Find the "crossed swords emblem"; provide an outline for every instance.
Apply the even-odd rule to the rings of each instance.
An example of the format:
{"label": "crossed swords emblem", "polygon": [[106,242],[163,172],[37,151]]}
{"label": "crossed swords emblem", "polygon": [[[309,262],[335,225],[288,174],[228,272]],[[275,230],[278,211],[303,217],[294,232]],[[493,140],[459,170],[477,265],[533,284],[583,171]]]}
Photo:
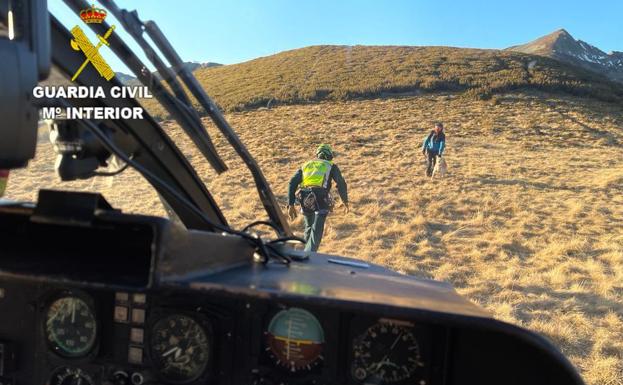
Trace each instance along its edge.
{"label": "crossed swords emblem", "polygon": [[99,41],[96,46],[93,45],[83,31],[79,26],[75,26],[71,31],[73,38],[70,42],[72,48],[77,51],[82,51],[86,57],[85,61],[81,65],[71,79],[73,82],[79,76],[89,63],[91,63],[101,76],[108,80],[112,79],[115,75],[115,74],[111,68],[106,62],[99,52],[99,48],[103,45],[109,46],[108,39],[116,27],[112,25],[103,36],[97,35]]}

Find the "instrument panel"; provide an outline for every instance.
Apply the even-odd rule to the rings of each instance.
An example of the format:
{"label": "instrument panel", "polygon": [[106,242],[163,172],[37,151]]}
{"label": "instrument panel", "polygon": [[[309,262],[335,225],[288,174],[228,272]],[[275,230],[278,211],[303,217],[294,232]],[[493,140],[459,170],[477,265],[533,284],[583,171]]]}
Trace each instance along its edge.
{"label": "instrument panel", "polygon": [[[302,304],[275,303],[258,300],[248,301],[232,298],[211,300],[185,293],[129,292],[42,286],[20,287],[27,283],[0,284],[6,295],[29,296],[35,310],[29,317],[24,313],[19,329],[28,330],[42,338],[37,338],[30,356],[35,364],[29,371],[23,371],[23,362],[28,356],[17,357],[13,366],[17,369],[0,374],[2,384],[91,385],[197,384],[247,383],[252,384],[434,384],[444,364],[442,351],[434,348],[432,343],[435,338],[439,346],[444,346],[444,329],[410,320],[390,318],[379,315],[352,313],[341,310]],[[24,354],[32,349],[25,340],[0,318],[0,344],[15,346]],[[7,301],[0,299],[0,311]]]}
{"label": "instrument panel", "polygon": [[359,267],[355,261],[318,254],[308,260],[287,265],[250,263],[254,249],[245,240],[223,234],[184,231],[161,219],[108,213],[91,226],[70,226],[42,220],[41,213],[32,216],[10,211],[0,218],[2,253],[0,260],[0,385],[213,385],[217,384],[288,385],[435,385],[492,384],[523,385],[584,384],[574,367],[549,341],[534,333],[497,320],[459,295],[447,284],[399,275],[378,266]]}

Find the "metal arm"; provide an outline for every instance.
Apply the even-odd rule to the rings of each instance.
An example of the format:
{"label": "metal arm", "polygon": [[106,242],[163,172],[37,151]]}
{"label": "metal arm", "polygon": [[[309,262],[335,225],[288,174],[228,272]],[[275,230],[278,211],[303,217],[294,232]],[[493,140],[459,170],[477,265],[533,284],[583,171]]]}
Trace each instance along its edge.
{"label": "metal arm", "polygon": [[[292,233],[287,222],[271,189],[260,168],[255,160],[223,116],[218,108],[209,97],[192,73],[185,67],[184,63],[166,37],[153,21],[142,22],[135,11],[131,12],[120,9],[113,0],[101,0],[102,4],[112,12],[123,24],[126,29],[134,38],[144,51],[146,55],[166,81],[170,84],[176,95],[190,107],[192,107],[183,89],[178,83],[175,75],[177,74],[206,111],[215,124],[247,166],[254,179],[260,199],[271,221],[275,224],[282,235],[290,236]],[[143,30],[147,32],[149,36],[175,70],[175,74],[163,62],[142,36]]]}
{"label": "metal arm", "polygon": [[[143,120],[122,120],[106,121],[106,125],[114,129],[114,142],[122,145],[125,152],[134,155],[133,159],[170,186],[209,217],[211,221],[227,226],[227,223],[218,206],[201,180],[184,156],[153,118],[145,111]],[[58,20],[51,16],[52,60],[55,66],[68,77],[79,67],[85,57],[72,49],[70,43],[72,36]],[[155,189],[167,202],[187,228],[212,231],[216,230],[199,215],[167,191],[154,185]],[[122,85],[118,80],[105,81],[92,67],[87,67],[76,81],[81,85],[101,87],[109,94],[111,87]],[[70,103],[75,106],[141,107],[134,99],[120,99],[107,98],[94,100],[88,99],[70,99]]]}
{"label": "metal arm", "polygon": [[[289,225],[272,191],[259,166],[232,128],[222,115],[219,109],[210,98],[192,73],[184,66],[183,62],[166,37],[154,21],[147,21],[144,25],[147,33],[167,59],[193,95],[199,102],[216,125],[247,166],[253,177],[262,203],[269,216],[270,220],[275,223],[283,235],[293,235]],[[112,0],[104,0],[106,4]]]}
{"label": "metal arm", "polygon": [[[182,61],[164,35],[152,21],[143,25],[135,13],[120,10],[112,0],[102,0],[102,4],[108,8],[123,23],[125,28],[132,34],[149,58],[171,86],[177,97],[173,96],[164,89],[157,78],[151,74],[134,54],[129,49],[121,39],[114,35],[109,39],[111,48],[137,76],[144,84],[152,88],[154,94],[163,105],[167,108],[167,102],[172,102],[175,112],[184,112],[183,116],[188,124],[182,127],[190,128],[187,132],[193,137],[204,137],[209,139],[195,110],[191,108],[189,100],[172,72],[162,61],[151,47],[142,37],[142,31],[146,30],[152,39],[164,55],[188,88],[204,108],[213,121],[248,167],[254,179],[261,201],[271,220],[276,226],[281,234],[287,236],[292,235],[290,228],[269,185],[256,162],[247,150],[214,103],[208,96],[190,71],[184,66]],[[83,0],[64,0],[75,12],[79,13],[80,9],[88,8],[88,4]],[[100,25],[90,25],[93,30],[101,33],[109,28],[104,22]]]}
{"label": "metal arm", "polygon": [[[126,30],[135,40],[143,50],[147,57],[154,66],[158,72],[171,87],[176,97],[182,102],[191,107],[191,102],[181,85],[177,80],[173,71],[162,61],[158,55],[149,44],[142,36],[143,33],[142,24],[139,19],[136,11],[130,12],[118,8],[114,2],[105,0],[101,2],[123,25]],[[199,117],[195,110],[190,110],[198,120]]]}
{"label": "metal arm", "polygon": [[[207,132],[196,115],[191,112],[188,106],[170,93],[130,49],[117,34],[112,34],[108,40],[111,49],[130,69],[144,85],[148,86],[156,98],[167,110],[175,119],[189,136],[215,170],[219,173],[226,171],[227,167],[218,155]],[[77,15],[83,9],[89,8],[89,4],[83,0],[63,0]],[[89,24],[92,30],[102,35],[110,28],[106,22],[99,24]]]}

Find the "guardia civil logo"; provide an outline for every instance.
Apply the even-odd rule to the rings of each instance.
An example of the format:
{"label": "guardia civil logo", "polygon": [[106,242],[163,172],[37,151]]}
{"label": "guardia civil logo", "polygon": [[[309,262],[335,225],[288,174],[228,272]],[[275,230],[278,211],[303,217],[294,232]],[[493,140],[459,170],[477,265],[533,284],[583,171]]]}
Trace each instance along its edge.
{"label": "guardia civil logo", "polygon": [[[102,45],[109,46],[108,39],[114,31],[115,27],[113,24],[106,32],[103,36],[97,35],[99,42],[94,46],[79,26],[75,26],[71,31],[73,38],[70,42],[72,48],[77,51],[81,51],[85,56],[85,60],[72,77],[71,81],[75,81],[89,63],[95,68],[102,77],[109,81],[115,76],[114,72],[101,55],[99,51]],[[86,24],[99,24],[103,23],[107,15],[106,9],[96,8],[94,4],[91,8],[80,11],[80,17]]]}

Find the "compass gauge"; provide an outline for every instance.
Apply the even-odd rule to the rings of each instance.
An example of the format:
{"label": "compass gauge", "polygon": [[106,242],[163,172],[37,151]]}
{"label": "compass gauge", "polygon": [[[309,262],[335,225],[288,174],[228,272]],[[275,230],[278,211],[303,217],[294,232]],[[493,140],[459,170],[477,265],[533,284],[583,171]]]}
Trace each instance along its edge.
{"label": "compass gauge", "polygon": [[153,327],[150,338],[152,358],[162,377],[169,382],[178,384],[192,382],[201,376],[206,370],[211,357],[211,346],[209,336],[205,329],[196,319],[180,314],[176,314],[160,319]]}

